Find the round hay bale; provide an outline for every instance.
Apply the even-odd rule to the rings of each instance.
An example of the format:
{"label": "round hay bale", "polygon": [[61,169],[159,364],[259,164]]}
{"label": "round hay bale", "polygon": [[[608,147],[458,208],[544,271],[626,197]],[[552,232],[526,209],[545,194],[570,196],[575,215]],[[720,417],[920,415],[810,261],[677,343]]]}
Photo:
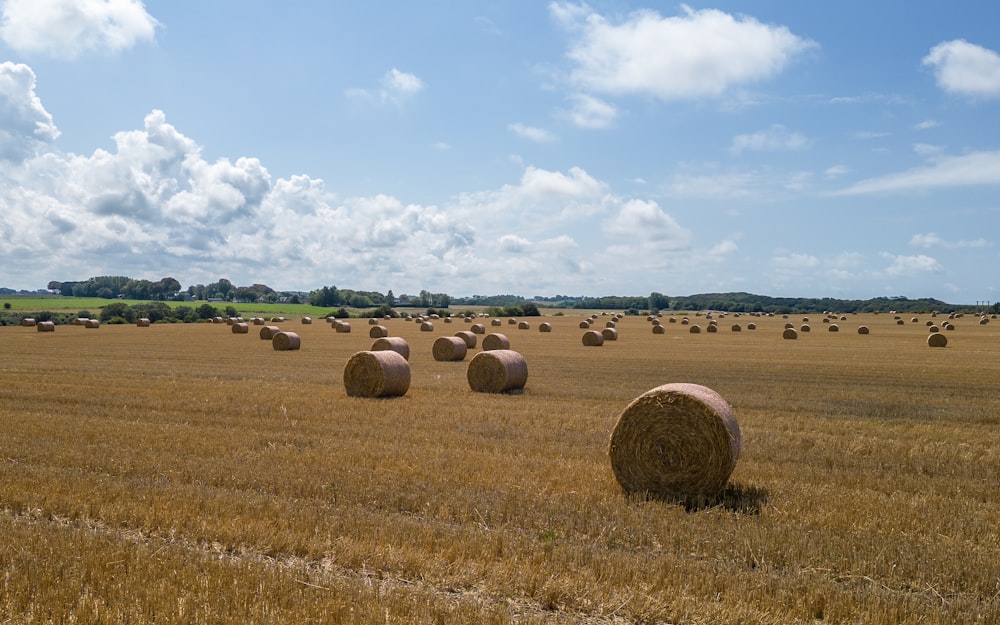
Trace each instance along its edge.
{"label": "round hay bale", "polygon": [[401,355],[404,359],[408,360],[410,353],[410,349],[406,340],[401,337],[383,337],[375,340],[371,347],[371,351],[383,351],[388,350],[393,351]]}
{"label": "round hay bale", "polygon": [[610,341],[617,340],[618,336],[618,332],[616,328],[610,327],[605,327],[601,332],[603,337],[605,341]]}
{"label": "round hay bale", "polygon": [[982,317],[979,322],[980,325],[986,325],[989,323],[989,319],[986,317]]}
{"label": "round hay bale", "polygon": [[249,334],[249,325],[246,323],[237,323],[231,326],[231,330],[233,334]]}
{"label": "round hay bale", "polygon": [[474,349],[477,345],[477,337],[475,333],[468,331],[460,331],[455,334],[455,336],[461,338],[465,342],[468,349]]}
{"label": "round hay bale", "polygon": [[333,324],[336,332],[339,333],[350,333],[352,328],[349,322],[338,321]]}
{"label": "round hay bale", "polygon": [[956,330],[954,329],[957,327],[950,323],[945,323],[943,326],[945,330],[950,331]]}
{"label": "round hay bale", "polygon": [[662,323],[660,319],[655,318],[651,320],[651,324],[656,326],[661,325],[662,325]]}
{"label": "round hay bale", "polygon": [[253,324],[256,325],[265,325],[266,321],[262,318],[254,318],[253,320]]}
{"label": "round hay bale", "polygon": [[694,334],[702,333],[701,332],[701,327],[697,324],[692,324],[689,329],[689,333]]}
{"label": "round hay bale", "polygon": [[899,319],[896,321],[897,325],[905,325],[905,322],[901,319]]}
{"label": "round hay bale", "polygon": [[940,328],[936,325],[930,325],[927,330],[931,333],[936,333],[940,331]]}
{"label": "round hay bale", "polygon": [[828,328],[828,332],[839,332],[839,326],[836,324],[830,324]]}
{"label": "round hay bale", "polygon": [[281,331],[278,326],[269,325],[265,325],[259,332],[259,336],[261,340],[272,340],[275,333]]}
{"label": "round hay bale", "polygon": [[800,332],[807,333],[811,331],[811,327],[807,324],[803,324],[800,328]]}
{"label": "round hay bale", "polygon": [[370,325],[377,325],[379,324],[379,320],[376,318],[369,318],[368,323]]}
{"label": "round hay bale", "polygon": [[668,323],[677,323],[677,319],[673,316],[668,318]]}
{"label": "round hay bale", "polygon": [[20,323],[21,327],[36,327],[37,324],[35,318],[23,318]]}
{"label": "round hay bale", "polygon": [[530,328],[530,323],[526,321],[522,321],[518,322],[517,327],[520,330],[529,330]]}
{"label": "round hay bale", "polygon": [[683,325],[689,325],[690,322],[688,318],[684,317],[686,318],[682,318],[681,323]]}
{"label": "round hay bale", "polygon": [[518,323],[518,320],[514,318],[509,318],[507,323],[510,325],[514,325]]}
{"label": "round hay bale", "polygon": [[784,326],[785,329],[794,328],[794,324],[790,323],[785,323]]}
{"label": "round hay bale", "polygon": [[510,349],[510,341],[504,334],[496,333],[491,333],[493,334],[486,335],[482,343],[482,351],[496,350],[500,349],[505,350]]}
{"label": "round hay bale", "polygon": [[742,328],[740,324],[733,324],[731,327],[731,331],[734,332],[741,332]]}
{"label": "round hay bale", "polygon": [[929,347],[946,347],[948,342],[947,336],[942,333],[930,333],[927,338],[927,343]]}
{"label": "round hay bale", "polygon": [[798,339],[798,332],[793,328],[787,328],[783,331],[782,338],[785,339]]}
{"label": "round hay bale", "polygon": [[870,330],[869,327],[865,326],[859,326],[857,332],[858,334],[862,335],[866,335],[870,334]]}
{"label": "round hay bale", "polygon": [[99,320],[95,319],[89,319],[85,324],[84,328],[89,328],[93,329],[100,328],[101,324]]}
{"label": "round hay bale", "polygon": [[467,371],[467,379],[472,390],[477,392],[500,393],[523,389],[526,383],[528,375],[527,365],[522,355],[515,351],[506,349],[479,352],[470,362]]}
{"label": "round hay bale", "polygon": [[408,360],[392,349],[376,351],[364,351],[356,353],[348,360],[343,373],[345,389],[348,396],[368,398],[402,396],[408,391],[411,377]]}
{"label": "round hay bale", "polygon": [[616,321],[612,320],[605,322],[605,328],[615,328],[616,326]]}
{"label": "round hay bale", "polygon": [[299,335],[293,332],[285,331],[279,331],[272,336],[272,346],[275,351],[291,351],[300,349],[301,341]]}
{"label": "round hay bale", "polygon": [[55,328],[55,323],[51,321],[45,321],[41,322],[38,322],[35,327],[37,332],[54,332]]}
{"label": "round hay bale", "polygon": [[933,321],[929,320],[928,319],[925,323],[925,326],[930,327],[936,324]]}
{"label": "round hay bale", "polygon": [[665,334],[665,326],[659,325],[654,325],[653,327],[652,325],[652,330],[653,334]]}
{"label": "round hay bale", "polygon": [[750,330],[756,330],[757,327],[755,323],[752,322],[747,325],[747,329]]}
{"label": "round hay bale", "polygon": [[717,333],[718,329],[718,328],[717,324],[713,322],[708,325],[706,329],[707,333]]}
{"label": "round hay bale", "polygon": [[497,318],[495,318],[491,320],[491,326],[501,326],[502,324],[501,320]]}
{"label": "round hay bale", "polygon": [[313,323],[313,319],[310,317],[306,316],[301,318],[301,323],[304,325],[309,325]]}
{"label": "round hay bale", "polygon": [[484,324],[477,323],[472,325],[470,329],[474,334],[481,335],[486,333],[486,328]]}
{"label": "round hay bale", "polygon": [[436,361],[445,362],[462,361],[466,356],[468,348],[466,341],[462,337],[454,336],[443,336],[436,339],[432,347],[432,352],[433,356]]}
{"label": "round hay bale", "polygon": [[445,317],[443,321],[447,324],[453,323],[453,321],[452,317]]}
{"label": "round hay bale", "polygon": [[230,317],[225,319],[226,324],[230,326],[234,325],[237,322],[235,317]]}
{"label": "round hay bale", "polygon": [[578,327],[581,329],[589,329],[591,325],[589,321],[584,320],[580,322]]}
{"label": "round hay bale", "polygon": [[420,332],[431,332],[434,330],[434,326],[432,322],[428,320],[429,321],[423,321],[420,326]]}
{"label": "round hay bale", "polygon": [[546,333],[550,332],[552,331],[552,327],[551,323],[547,322],[544,322],[539,325],[539,332]]}
{"label": "round hay bale", "polygon": [[609,450],[611,464],[616,480],[626,492],[688,501],[717,496],[723,491],[737,463],[742,447],[741,432],[732,409],[722,396],[710,388],[691,383],[675,383],[656,387],[634,399],[620,415],[611,435]]}
{"label": "round hay bale", "polygon": [[389,332],[387,327],[382,325],[373,325],[369,330],[369,334],[370,338],[378,338],[387,337]]}
{"label": "round hay bale", "polygon": [[604,338],[602,333],[596,330],[587,330],[582,337],[582,342],[584,346],[602,346],[604,342]]}
{"label": "round hay bale", "polygon": [[148,318],[139,318],[136,322],[137,327],[150,327],[152,321]]}

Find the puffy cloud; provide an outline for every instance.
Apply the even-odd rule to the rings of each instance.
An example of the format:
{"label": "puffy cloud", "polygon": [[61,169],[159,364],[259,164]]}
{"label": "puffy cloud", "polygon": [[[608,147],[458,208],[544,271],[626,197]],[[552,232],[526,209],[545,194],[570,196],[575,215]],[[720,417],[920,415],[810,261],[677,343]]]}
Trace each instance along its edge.
{"label": "puffy cloud", "polygon": [[718,96],[735,86],[749,84],[770,78],[781,72],[795,57],[817,44],[792,34],[786,27],[763,24],[750,17],[736,17],[718,10],[695,10],[683,5],[683,16],[664,17],[654,11],[644,10],[632,13],[622,23],[614,23],[583,5],[556,1],[550,5],[550,12],[565,28],[579,37],[567,54],[575,66],[570,79],[587,91],[613,94],[648,93],[665,100]]}
{"label": "puffy cloud", "polygon": [[616,107],[603,100],[587,94],[575,94],[569,98],[573,106],[568,112],[569,118],[577,127],[597,129],[609,127],[616,119],[619,114]]}
{"label": "puffy cloud", "polygon": [[889,265],[885,269],[885,273],[891,276],[911,276],[929,273],[940,272],[943,268],[937,260],[932,257],[924,255],[913,255],[909,256],[901,255],[893,255],[886,252],[881,255],[889,261]]}
{"label": "puffy cloud", "polygon": [[931,232],[930,233],[916,234],[911,237],[909,244],[914,247],[931,248],[938,247],[948,249],[977,248],[989,247],[990,243],[982,237],[972,240],[964,240],[952,241],[946,240],[935,233]]}
{"label": "puffy cloud", "polygon": [[346,91],[347,96],[364,101],[376,100],[384,104],[394,104],[398,105],[412,98],[427,87],[425,83],[417,76],[411,73],[403,72],[394,67],[388,71],[382,78],[380,88],[372,90],[363,88],[351,88]]}
{"label": "puffy cloud", "polygon": [[605,232],[613,236],[629,237],[638,241],[655,241],[661,249],[682,249],[690,244],[691,234],[677,223],[675,219],[663,211],[657,203],[652,201],[631,200],[624,203],[613,217],[604,223]]}
{"label": "puffy cloud", "polygon": [[134,46],[137,42],[153,40],[158,22],[148,14],[140,0],[4,0],[0,25],[0,38],[13,49],[23,53],[37,53],[63,59],[73,59],[87,52],[94,51],[116,52]]}
{"label": "puffy cloud", "polygon": [[1000,184],[1000,151],[981,151],[958,156],[941,157],[929,165],[887,175],[863,180],[835,193],[835,195],[855,195],[920,191],[952,187]]}
{"label": "puffy cloud", "polygon": [[937,84],[942,89],[950,93],[980,98],[989,98],[1000,97],[1000,56],[994,51],[960,39],[940,43],[933,47],[929,53],[923,60],[923,65],[933,68]]}
{"label": "puffy cloud", "polygon": [[799,133],[791,132],[783,125],[775,124],[768,129],[748,134],[742,134],[734,137],[730,151],[737,155],[746,150],[753,151],[798,150],[807,147],[808,141],[805,136]]}
{"label": "puffy cloud", "polygon": [[549,143],[556,140],[556,136],[551,132],[541,128],[529,126],[519,123],[513,123],[508,125],[508,130],[523,138],[539,143]]}
{"label": "puffy cloud", "polygon": [[60,135],[52,117],[46,110],[35,93],[36,78],[32,69],[27,65],[4,62],[0,64],[0,160],[18,162],[35,154],[38,150],[56,139]]}

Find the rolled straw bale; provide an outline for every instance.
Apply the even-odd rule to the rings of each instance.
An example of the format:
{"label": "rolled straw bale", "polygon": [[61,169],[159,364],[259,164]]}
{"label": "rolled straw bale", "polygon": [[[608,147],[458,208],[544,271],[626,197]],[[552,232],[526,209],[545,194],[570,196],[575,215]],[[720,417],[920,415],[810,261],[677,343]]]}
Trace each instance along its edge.
{"label": "rolled straw bale", "polygon": [[85,323],[85,328],[92,328],[90,329],[100,328],[101,324],[99,320],[95,319],[90,319]]}
{"label": "rolled straw bale", "polygon": [[447,362],[459,361],[464,360],[468,350],[468,346],[462,337],[452,336],[443,336],[436,339],[432,347],[432,352],[433,356],[436,361]]}
{"label": "rolled straw bale", "polygon": [[38,322],[35,327],[37,332],[54,332],[55,328],[55,323],[51,321],[45,321],[41,322]]}
{"label": "rolled straw bale", "polygon": [[986,317],[982,317],[979,322],[980,325],[986,325],[989,323],[989,319]]}
{"label": "rolled straw bale", "polygon": [[515,351],[506,349],[479,352],[470,362],[467,371],[468,382],[472,390],[478,392],[501,393],[521,389],[525,386],[528,375],[527,365],[522,355]]}
{"label": "rolled straw bale", "polygon": [[652,325],[652,330],[653,334],[665,334],[665,326],[659,325],[654,325],[653,327]]}
{"label": "rolled straw bale", "polygon": [[741,431],[732,409],[723,397],[710,388],[691,383],[674,383],[657,387],[644,393],[632,401],[619,416],[610,438],[609,455],[615,478],[626,492],[682,500],[695,500],[701,497],[716,497],[723,491],[737,463],[742,447]]}
{"label": "rolled straw bale", "polygon": [[711,323],[707,326],[706,331],[709,333],[717,333],[718,329],[718,327],[716,323]]}
{"label": "rolled straw bale", "polygon": [[230,326],[234,325],[237,322],[235,317],[229,317],[225,319],[226,324]]}
{"label": "rolled straw bale", "polygon": [[798,332],[793,328],[787,328],[783,331],[782,338],[785,339],[798,339]]}
{"label": "rolled straw bale", "polygon": [[233,334],[249,334],[249,325],[246,323],[236,323],[231,326],[231,330]]}
{"label": "rolled straw bale", "polygon": [[432,332],[434,329],[434,324],[430,321],[423,321],[420,326],[420,332]]}
{"label": "rolled straw bale", "polygon": [[899,319],[896,321],[897,325],[905,325],[905,322],[901,319]]}
{"label": "rolled straw bale", "polygon": [[87,318],[80,317],[75,319],[72,323],[72,325],[84,326],[89,319]]}
{"label": "rolled straw bale", "polygon": [[526,321],[522,321],[518,322],[517,327],[520,330],[529,330],[530,328],[530,323]]}
{"label": "rolled straw bale", "polygon": [[579,324],[579,328],[582,329],[589,329],[591,324],[588,321],[584,320],[586,321],[581,321]]}
{"label": "rolled straw bale", "polygon": [[676,323],[677,321],[676,317],[669,317],[668,319],[668,323]]}
{"label": "rolled straw bale", "polygon": [[614,320],[610,320],[605,323],[605,328],[615,328],[616,326],[616,321]]}
{"label": "rolled straw bale", "polygon": [[486,328],[484,324],[477,323],[472,325],[470,329],[473,333],[481,335],[486,333]]}
{"label": "rolled straw bale", "polygon": [[369,333],[370,338],[380,338],[388,336],[388,328],[382,325],[375,325],[370,328]]}
{"label": "rolled straw bale", "polygon": [[470,317],[464,317],[463,320],[466,323],[472,323],[472,318]]}
{"label": "rolled straw bale", "polygon": [[266,321],[265,319],[261,318],[253,318],[253,324],[256,325],[265,325]]}
{"label": "rolled straw bale", "polygon": [[371,318],[368,320],[368,324],[371,325],[377,325],[380,323],[379,322],[377,318]]}
{"label": "rolled straw bale", "polygon": [[731,327],[731,331],[734,332],[741,332],[742,328],[740,324],[733,324]]}
{"label": "rolled straw bale", "polygon": [[363,351],[355,353],[348,361],[344,370],[344,384],[347,395],[353,397],[364,397],[368,398],[402,396],[408,391],[411,377],[409,364],[406,358],[393,349],[374,351]]}
{"label": "rolled straw bale", "polygon": [[863,325],[858,327],[857,333],[861,335],[866,335],[870,333],[870,329],[866,326]]}
{"label": "rolled straw bale", "polygon": [[508,320],[508,324],[510,325],[514,325],[518,323],[518,320],[514,318],[509,318]]}
{"label": "rolled straw bale", "polygon": [[950,331],[954,331],[956,326],[952,325],[954,324],[949,323],[946,322],[943,326],[945,330]]}
{"label": "rolled straw bale", "polygon": [[502,324],[501,320],[497,318],[495,318],[491,320],[491,326],[501,326]]}
{"label": "rolled straw bale", "polygon": [[829,333],[830,332],[839,332],[839,326],[836,324],[830,324],[828,328]]}
{"label": "rolled straw bale", "polygon": [[260,340],[272,340],[275,333],[281,331],[278,326],[268,325],[264,325],[261,329],[259,333]]}
{"label": "rolled straw bale", "polygon": [[927,338],[927,342],[928,346],[933,347],[946,347],[948,340],[946,336],[942,333],[930,333]]}
{"label": "rolled straw bale", "polygon": [[301,323],[305,325],[308,325],[313,323],[313,319],[309,316],[305,316],[301,318]]}
{"label": "rolled straw bale", "polygon": [[334,323],[334,328],[337,333],[350,333],[352,329],[350,322],[339,321]]}
{"label": "rolled straw bale", "polygon": [[151,323],[150,319],[148,318],[139,318],[136,323],[137,327],[150,327]]}
{"label": "rolled straw bale", "polygon": [[444,318],[444,323],[449,324],[453,322],[452,316],[451,318],[450,316]]}
{"label": "rolled straw bale", "polygon": [[747,325],[747,329],[750,330],[756,330],[757,327],[755,323],[752,322]]}
{"label": "rolled straw bale", "polygon": [[371,351],[378,351],[391,350],[401,355],[404,359],[408,360],[410,352],[409,346],[406,340],[401,337],[383,337],[375,340],[371,347]]}
{"label": "rolled straw bale", "polygon": [[618,332],[616,328],[610,327],[605,327],[602,331],[602,335],[605,341],[610,341],[617,340],[618,336]]}
{"label": "rolled straw bale", "polygon": [[687,325],[690,323],[689,319],[685,317],[686,318],[682,318],[681,323],[683,325]]}
{"label": "rolled straw bale", "polygon": [[794,328],[794,324],[790,323],[785,323],[784,326],[785,329]]}
{"label": "rolled straw bale", "polygon": [[655,326],[662,325],[662,323],[660,319],[655,318],[651,320],[651,324]]}
{"label": "rolled straw bale", "polygon": [[496,333],[492,333],[485,336],[482,345],[482,350],[485,351],[501,349],[505,350],[510,348],[510,341],[504,334]]}
{"label": "rolled straw bale", "polygon": [[828,324],[831,322],[829,318],[827,317],[822,319],[822,323],[827,324]]}
{"label": "rolled straw bale", "polygon": [[602,333],[596,330],[587,330],[582,337],[582,342],[584,346],[602,346],[604,342],[604,338]]}
{"label": "rolled straw bale", "polygon": [[935,325],[931,325],[930,327],[929,325],[928,331],[931,333],[936,333],[940,331],[939,327]]}
{"label": "rolled straw bale", "polygon": [[692,324],[689,329],[689,333],[694,334],[701,333],[701,327],[697,324]]}
{"label": "rolled straw bale", "polygon": [[807,324],[803,324],[800,328],[800,332],[807,333],[811,331],[811,327]]}
{"label": "rolled straw bale", "polygon": [[917,317],[912,317],[911,320],[912,323],[916,323],[920,321],[919,320]]}
{"label": "rolled straw bale", "polygon": [[925,326],[930,327],[936,324],[933,321],[929,320],[925,322]]}
{"label": "rolled straw bale", "polygon": [[544,322],[539,325],[539,332],[547,333],[545,332],[551,332],[552,328],[552,324],[548,322]]}
{"label": "rolled straw bale", "polygon": [[477,345],[478,340],[476,334],[472,332],[468,331],[459,331],[454,335],[462,339],[466,344],[467,348],[474,349]]}
{"label": "rolled straw bale", "polygon": [[288,331],[278,331],[272,338],[272,346],[275,351],[290,351],[300,349],[301,340],[298,334]]}
{"label": "rolled straw bale", "polygon": [[37,325],[35,318],[23,318],[20,323],[21,327],[34,327]]}

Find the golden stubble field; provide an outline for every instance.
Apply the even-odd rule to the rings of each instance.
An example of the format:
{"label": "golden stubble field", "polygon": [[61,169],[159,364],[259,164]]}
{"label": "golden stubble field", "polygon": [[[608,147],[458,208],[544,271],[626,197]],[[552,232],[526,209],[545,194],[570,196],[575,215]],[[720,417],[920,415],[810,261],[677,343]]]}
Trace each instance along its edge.
{"label": "golden stubble field", "polygon": [[[342,376],[349,356],[372,345],[366,320],[352,320],[352,333],[336,333],[324,322],[278,324],[302,336],[301,351],[275,352],[269,342],[214,324],[80,327],[59,326],[51,333],[0,327],[0,623],[683,623],[687,624],[892,623],[1000,623],[1000,320],[981,326],[972,315],[955,320],[947,348],[927,348],[925,318],[899,326],[890,315],[850,315],[833,334],[816,314],[798,340],[781,339],[785,318],[726,317],[717,333],[692,334],[678,322],[655,336],[646,317],[627,317],[618,322],[619,340],[583,348],[580,312],[566,315],[531,319],[530,331],[506,323],[486,330],[504,333],[529,364],[525,392],[509,395],[473,394],[466,381],[467,362],[435,362],[433,340],[469,327],[437,320],[432,333],[401,319],[381,322],[410,342],[412,383],[404,398],[375,400],[346,397]],[[745,445],[725,498],[699,510],[623,496],[610,469],[606,446],[617,416],[633,397],[666,382],[693,382],[713,388],[733,404]],[[537,331],[541,320],[554,324],[551,334]]]}

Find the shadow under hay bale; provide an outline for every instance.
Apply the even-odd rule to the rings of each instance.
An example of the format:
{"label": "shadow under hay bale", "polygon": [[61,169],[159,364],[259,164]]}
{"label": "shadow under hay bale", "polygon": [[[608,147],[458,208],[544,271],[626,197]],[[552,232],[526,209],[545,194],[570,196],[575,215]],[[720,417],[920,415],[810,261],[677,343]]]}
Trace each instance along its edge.
{"label": "shadow under hay bale", "polygon": [[684,497],[666,496],[645,492],[626,495],[632,500],[638,502],[659,502],[683,506],[686,512],[691,513],[709,509],[723,509],[733,513],[751,515],[759,515],[763,506],[767,503],[770,494],[767,489],[749,486],[734,482],[728,484],[722,492],[715,496],[707,496],[703,495]]}
{"label": "shadow under hay bale", "polygon": [[736,465],[742,446],[740,429],[730,405],[716,391],[700,385],[687,383],[676,383],[659,386],[644,393],[632,401],[621,413],[611,435],[609,453],[612,469],[616,479],[625,492],[660,499],[695,502],[717,498],[721,495]]}
{"label": "shadow under hay bale", "polygon": [[402,355],[392,350],[364,351],[354,354],[348,361],[344,370],[344,384],[347,396],[370,398],[403,396],[408,391],[411,377],[409,363]]}
{"label": "shadow under hay bale", "polygon": [[467,377],[471,389],[477,392],[502,393],[522,390],[526,383],[528,375],[527,365],[522,355],[515,351],[507,349],[497,349],[478,353],[470,362],[467,371]]}
{"label": "shadow under hay bale", "polygon": [[380,351],[389,350],[394,351],[404,357],[407,361],[410,354],[410,349],[406,340],[401,337],[382,337],[374,341],[371,347],[371,351]]}

